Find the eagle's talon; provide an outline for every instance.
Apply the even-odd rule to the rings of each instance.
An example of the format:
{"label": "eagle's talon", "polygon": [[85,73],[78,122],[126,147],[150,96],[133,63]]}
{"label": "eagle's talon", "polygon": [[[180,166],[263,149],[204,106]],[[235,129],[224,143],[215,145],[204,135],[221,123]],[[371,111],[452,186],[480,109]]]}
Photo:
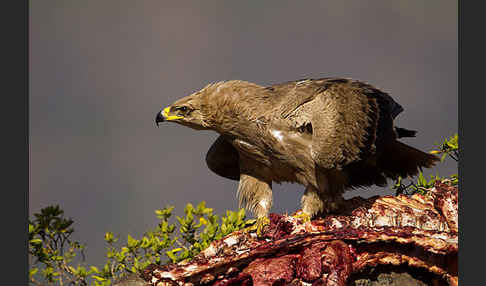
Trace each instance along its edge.
{"label": "eagle's talon", "polygon": [[265,217],[259,217],[257,220],[256,224],[257,228],[256,232],[258,237],[262,237],[264,233],[265,228],[270,224],[270,221],[268,217],[264,216]]}
{"label": "eagle's talon", "polygon": [[295,218],[302,220],[303,224],[304,223],[311,221],[311,216],[308,214],[302,211],[300,211],[294,215],[292,216]]}
{"label": "eagle's talon", "polygon": [[262,237],[264,233],[265,228],[270,224],[270,221],[268,217],[264,216],[262,217],[258,217],[253,225],[252,225],[244,230],[247,232],[256,232],[256,233],[258,237]]}

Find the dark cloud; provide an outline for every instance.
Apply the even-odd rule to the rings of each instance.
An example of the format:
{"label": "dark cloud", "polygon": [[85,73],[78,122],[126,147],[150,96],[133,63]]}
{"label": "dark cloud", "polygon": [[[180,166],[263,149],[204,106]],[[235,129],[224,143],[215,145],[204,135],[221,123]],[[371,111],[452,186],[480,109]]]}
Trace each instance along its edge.
{"label": "dark cloud", "polygon": [[[388,92],[405,107],[405,112],[398,117],[399,126],[419,130],[418,137],[405,142],[424,150],[431,150],[434,142],[457,131],[457,1],[329,1],[312,4],[292,1],[92,1],[52,1],[30,2],[30,157],[30,214],[49,204],[58,203],[76,222],[77,238],[87,244],[88,263],[100,265],[104,260],[103,233],[111,230],[125,238],[128,233],[139,234],[156,223],[153,211],[169,204],[177,205],[180,214],[185,203],[204,200],[219,213],[236,207],[236,183],[216,176],[207,169],[204,160],[205,153],[217,134],[209,132],[199,132],[169,124],[155,129],[153,118],[157,110],[177,99],[201,88],[209,82],[232,79],[240,79],[266,84],[308,77],[342,76],[365,80]],[[275,212],[296,211],[303,187],[296,185],[275,185]],[[426,173],[448,174],[458,171],[454,162],[446,162]],[[359,191],[346,196],[391,193],[389,189],[372,188],[371,191]]]}

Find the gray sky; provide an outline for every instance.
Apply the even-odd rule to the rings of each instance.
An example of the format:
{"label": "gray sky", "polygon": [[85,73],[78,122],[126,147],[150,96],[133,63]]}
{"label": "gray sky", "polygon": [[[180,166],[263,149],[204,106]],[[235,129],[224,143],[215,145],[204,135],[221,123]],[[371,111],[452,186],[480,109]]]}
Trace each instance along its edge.
{"label": "gray sky", "polygon": [[[418,137],[403,142],[426,151],[434,149],[434,143],[457,132],[458,62],[457,1],[441,0],[361,1],[147,1],[43,0],[30,3],[30,215],[48,205],[59,204],[75,222],[75,238],[87,245],[86,255],[88,264],[102,265],[105,253],[104,232],[112,231],[126,241],[127,233],[138,236],[157,223],[153,210],[172,204],[180,215],[186,202],[198,203],[203,200],[218,213],[238,207],[235,199],[237,183],[217,176],[207,169],[204,159],[207,150],[218,135],[214,132],[194,130],[168,123],[156,129],[153,121],[156,112],[170,103],[203,87],[208,83],[222,80],[241,79],[264,85],[298,79],[331,76],[349,77],[366,81],[389,93],[405,110],[396,120],[398,126],[418,130]],[[274,186],[274,212],[292,212],[298,209],[304,186],[284,184]],[[425,173],[447,175],[457,172],[457,165],[450,159]],[[357,195],[391,194],[390,188],[372,188],[365,191],[348,192],[345,197]]]}

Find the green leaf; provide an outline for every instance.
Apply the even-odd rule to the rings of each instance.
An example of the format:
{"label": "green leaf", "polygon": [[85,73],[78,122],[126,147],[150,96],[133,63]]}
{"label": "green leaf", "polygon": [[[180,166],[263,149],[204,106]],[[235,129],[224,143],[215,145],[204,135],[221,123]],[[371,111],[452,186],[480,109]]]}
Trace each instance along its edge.
{"label": "green leaf", "polygon": [[419,186],[423,186],[426,185],[426,181],[425,177],[424,177],[422,172],[419,172],[418,180],[418,184]]}
{"label": "green leaf", "polygon": [[106,281],[108,279],[95,275],[90,276],[100,282]]}
{"label": "green leaf", "polygon": [[163,209],[155,211],[157,218],[166,221],[172,214],[172,212],[174,208],[174,206],[169,206]]}
{"label": "green leaf", "polygon": [[197,208],[196,212],[199,214],[203,214],[206,208],[206,203],[205,201],[201,201],[197,206]]}
{"label": "green leaf", "polygon": [[139,267],[139,261],[137,257],[134,257],[134,259],[133,263],[135,268],[138,269]]}
{"label": "green leaf", "polygon": [[190,203],[189,202],[186,206],[184,212],[185,210],[186,215],[191,214],[195,211],[194,206]]}
{"label": "green leaf", "polygon": [[30,269],[29,272],[29,276],[33,276],[34,275],[38,272],[38,268],[35,267],[35,268]]}
{"label": "green leaf", "polygon": [[129,252],[129,249],[126,247],[122,247],[120,253],[121,254],[125,254]]}
{"label": "green leaf", "polygon": [[203,225],[207,225],[208,223],[208,222],[204,217],[200,217],[199,220],[199,224],[194,227],[199,228]]}
{"label": "green leaf", "polygon": [[193,220],[194,222],[194,217],[192,212],[189,212],[186,217],[186,223],[189,224],[187,225],[192,224]]}
{"label": "green leaf", "polygon": [[61,261],[65,258],[62,256],[56,256],[58,255],[54,256],[53,255],[52,260],[57,261]]}
{"label": "green leaf", "polygon": [[114,236],[112,232],[106,232],[104,238],[106,242],[110,243],[114,242]]}
{"label": "green leaf", "polygon": [[135,248],[137,246],[138,242],[137,240],[133,238],[128,234],[127,245],[130,248]]}
{"label": "green leaf", "polygon": [[174,264],[177,260],[177,259],[175,255],[175,253],[179,252],[183,250],[182,248],[176,248],[172,250],[166,252],[166,254],[172,261]]}
{"label": "green leaf", "polygon": [[33,239],[29,241],[30,244],[39,245],[37,244],[42,244],[43,241],[40,239]]}

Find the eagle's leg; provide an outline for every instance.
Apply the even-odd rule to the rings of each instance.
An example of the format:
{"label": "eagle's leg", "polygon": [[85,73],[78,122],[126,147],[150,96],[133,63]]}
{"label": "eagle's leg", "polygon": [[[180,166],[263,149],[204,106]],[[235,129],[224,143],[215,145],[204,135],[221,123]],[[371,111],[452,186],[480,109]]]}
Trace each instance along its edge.
{"label": "eagle's leg", "polygon": [[268,214],[272,206],[273,197],[272,196],[271,181],[266,181],[250,175],[242,173],[240,176],[240,181],[238,189],[239,206],[251,211],[257,218],[256,224],[249,230],[256,230],[260,237],[263,232],[264,227],[269,224]]}
{"label": "eagle's leg", "polygon": [[337,211],[341,206],[344,201],[341,193],[332,193],[321,191],[311,185],[308,185],[303,196],[301,200],[302,212],[301,217],[305,219],[307,218],[313,218],[319,215],[325,215],[332,212]]}
{"label": "eagle's leg", "polygon": [[325,206],[325,202],[321,198],[319,194],[319,190],[311,185],[307,185],[305,192],[301,199],[301,204],[303,215],[299,215],[306,220],[310,220],[309,219],[314,217],[318,214],[323,212]]}
{"label": "eagle's leg", "polygon": [[271,209],[273,200],[272,195],[271,182],[266,182],[253,176],[245,174],[240,174],[240,181],[238,189],[239,206],[242,207],[244,206],[247,210],[251,211],[256,217],[266,217]]}

